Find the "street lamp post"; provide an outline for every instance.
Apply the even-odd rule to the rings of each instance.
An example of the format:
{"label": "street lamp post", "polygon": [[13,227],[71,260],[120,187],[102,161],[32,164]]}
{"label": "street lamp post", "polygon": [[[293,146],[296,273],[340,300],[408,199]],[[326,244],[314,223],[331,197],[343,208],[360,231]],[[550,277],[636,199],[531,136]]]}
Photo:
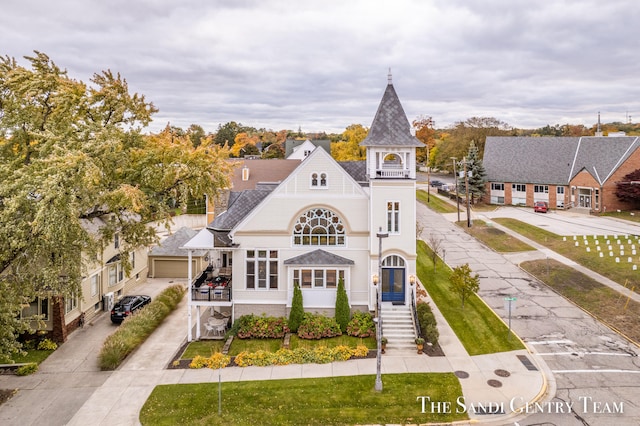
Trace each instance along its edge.
{"label": "street lamp post", "polygon": [[428,188],[427,186],[428,192],[428,196],[427,200],[429,204],[430,202],[430,185],[431,187],[430,180],[430,171],[429,158],[430,154],[429,149],[429,145],[427,143],[427,180]]}
{"label": "street lamp post", "polygon": [[454,181],[456,198],[457,210],[457,221],[460,222],[460,210],[459,205],[458,184],[458,178],[456,168],[456,157],[450,157],[453,161],[454,177]]}
{"label": "street lamp post", "polygon": [[376,306],[377,314],[377,354],[376,369],[375,390],[379,392],[383,390],[383,386],[381,376],[381,355],[382,351],[381,347],[382,333],[381,306],[382,300],[382,261],[381,257],[382,249],[382,239],[387,238],[390,234],[382,232],[382,227],[380,227],[378,232],[376,235],[379,241],[378,262],[378,271],[377,280],[374,275],[374,283],[377,287],[376,301],[377,307]]}

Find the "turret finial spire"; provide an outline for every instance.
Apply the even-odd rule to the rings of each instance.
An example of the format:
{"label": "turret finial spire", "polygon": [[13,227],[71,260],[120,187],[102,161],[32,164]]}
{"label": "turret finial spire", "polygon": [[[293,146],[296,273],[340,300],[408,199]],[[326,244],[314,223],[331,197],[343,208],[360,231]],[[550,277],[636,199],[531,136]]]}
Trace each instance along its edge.
{"label": "turret finial spire", "polygon": [[391,69],[389,66],[388,79],[388,84],[391,85],[392,83],[392,78]]}

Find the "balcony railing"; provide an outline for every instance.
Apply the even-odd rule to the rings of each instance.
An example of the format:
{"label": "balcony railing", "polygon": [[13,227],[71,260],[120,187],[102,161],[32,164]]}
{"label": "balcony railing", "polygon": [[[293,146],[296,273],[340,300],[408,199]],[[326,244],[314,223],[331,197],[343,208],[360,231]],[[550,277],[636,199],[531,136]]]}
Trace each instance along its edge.
{"label": "balcony railing", "polygon": [[219,301],[230,302],[232,299],[232,290],[230,286],[226,287],[215,287],[205,284],[197,288],[193,288],[192,293],[192,300],[197,301],[208,301],[212,302]]}
{"label": "balcony railing", "polygon": [[232,299],[231,276],[227,275],[220,275],[217,277],[213,277],[210,269],[207,269],[200,274],[193,282],[191,286],[192,292],[192,300],[197,301],[208,301],[213,302],[217,301],[230,302]]}
{"label": "balcony railing", "polygon": [[380,177],[387,178],[409,178],[409,170],[405,168],[402,164],[390,163],[383,163],[380,168],[376,168],[376,175]]}

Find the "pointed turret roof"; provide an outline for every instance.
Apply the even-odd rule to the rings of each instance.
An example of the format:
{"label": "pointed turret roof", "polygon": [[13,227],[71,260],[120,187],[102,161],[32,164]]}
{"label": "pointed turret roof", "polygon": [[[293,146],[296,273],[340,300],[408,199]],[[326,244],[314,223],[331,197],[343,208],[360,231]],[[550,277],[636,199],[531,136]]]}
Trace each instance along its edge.
{"label": "pointed turret roof", "polygon": [[422,147],[425,145],[411,134],[411,127],[391,81],[389,81],[367,136],[360,144],[362,146],[381,146]]}

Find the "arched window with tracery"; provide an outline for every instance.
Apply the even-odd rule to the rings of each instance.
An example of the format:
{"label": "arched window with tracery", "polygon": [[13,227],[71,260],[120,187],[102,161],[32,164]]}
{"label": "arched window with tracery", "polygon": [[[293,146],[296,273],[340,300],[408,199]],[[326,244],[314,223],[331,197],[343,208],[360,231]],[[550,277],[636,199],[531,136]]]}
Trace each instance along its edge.
{"label": "arched window with tracery", "polygon": [[309,210],[299,217],[294,227],[293,234],[293,241],[294,245],[330,246],[344,246],[346,242],[346,238],[344,226],[340,217],[330,210],[323,208],[314,208]]}

